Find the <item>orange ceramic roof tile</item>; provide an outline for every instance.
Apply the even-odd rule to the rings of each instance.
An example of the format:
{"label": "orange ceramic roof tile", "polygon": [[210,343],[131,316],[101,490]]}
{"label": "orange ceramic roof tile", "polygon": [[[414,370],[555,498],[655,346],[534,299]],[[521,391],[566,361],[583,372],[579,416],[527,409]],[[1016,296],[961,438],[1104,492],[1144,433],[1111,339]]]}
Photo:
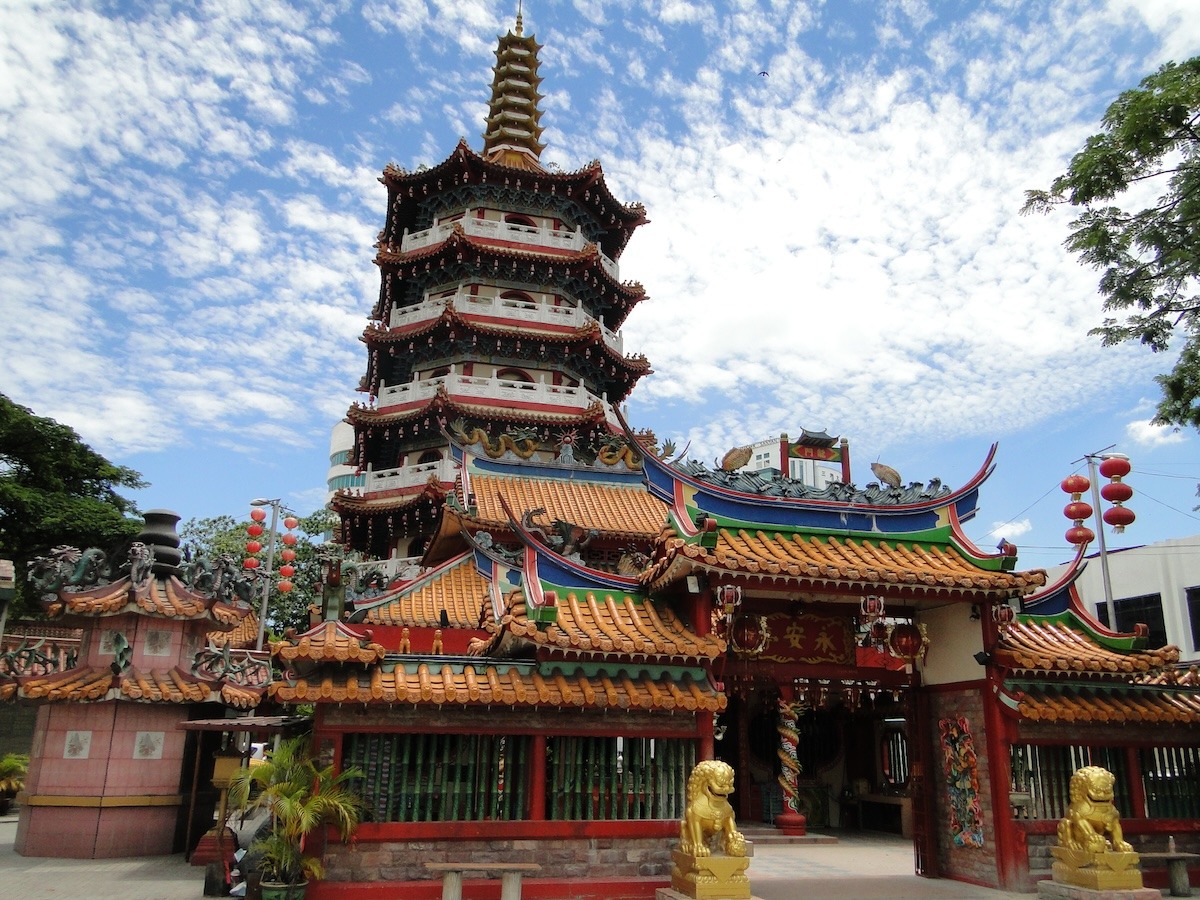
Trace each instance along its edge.
{"label": "orange ceramic roof tile", "polygon": [[476,504],[475,520],[485,527],[508,528],[508,518],[499,502],[502,496],[517,515],[540,507],[546,511],[534,520],[543,523],[559,520],[598,530],[601,534],[649,540],[659,534],[667,517],[667,508],[641,485],[622,486],[583,481],[505,477],[477,474],[469,480]]}
{"label": "orange ceramic roof tile", "polygon": [[1150,651],[1125,651],[1108,649],[1099,644],[1083,632],[1060,622],[1031,621],[1018,619],[1009,626],[993,652],[993,657],[997,664],[1013,669],[1028,669],[1045,671],[1121,675],[1153,672],[1173,665],[1179,658],[1179,649],[1172,646]]}
{"label": "orange ceramic roof tile", "polygon": [[476,706],[499,705],[533,707],[634,709],[652,711],[719,711],[725,708],[726,697],[685,674],[677,683],[665,675],[657,679],[645,672],[623,672],[613,675],[586,676],[583,672],[543,674],[533,671],[484,664],[459,667],[444,665],[439,670],[423,664],[411,673],[399,667],[387,674],[376,667],[368,677],[347,676],[273,683],[268,691],[276,701],[300,703],[321,701],[375,703],[398,703]]}
{"label": "orange ceramic roof tile", "polygon": [[370,640],[371,632],[357,630],[338,621],[326,621],[302,635],[290,635],[282,640],[271,643],[271,653],[286,662],[301,660],[370,664],[381,661],[386,654],[385,647]]}
{"label": "orange ceramic roof tile", "polygon": [[54,675],[21,679],[19,695],[24,699],[55,701],[102,701],[116,699],[150,702],[185,703],[211,701],[214,686],[177,667],[166,670],[151,670],[129,669],[116,677],[109,667],[78,667]]}
{"label": "orange ceramic roof tile", "polygon": [[252,611],[243,617],[231,631],[214,631],[206,633],[206,640],[211,644],[217,647],[229,646],[235,649],[252,648],[257,643],[258,615]]}
{"label": "orange ceramic roof tile", "polygon": [[658,607],[649,602],[636,602],[629,596],[578,594],[571,592],[558,601],[556,622],[541,630],[528,619],[524,597],[520,593],[514,594],[514,602],[501,623],[513,633],[542,646],[587,653],[616,653],[628,656],[665,657],[695,661],[712,660],[724,653],[727,644],[716,636],[699,636],[686,627],[668,606]]}
{"label": "orange ceramic roof tile", "polygon": [[[467,552],[441,565],[417,579],[395,590],[388,601],[368,609],[364,617],[364,624],[372,624],[440,628],[443,609],[452,627],[474,629],[479,627],[481,611],[489,594],[489,582],[478,573],[472,552]],[[387,593],[374,602],[387,598]]]}
{"label": "orange ceramic roof tile", "polygon": [[849,585],[903,587],[929,594],[982,593],[1005,598],[1027,592],[1045,583],[1045,571],[1001,572],[980,569],[953,547],[884,539],[821,537],[799,533],[720,529],[716,546],[708,549],[673,536],[662,542],[654,563],[641,578],[653,590],[675,581],[696,569],[717,570],[818,584],[822,586]]}
{"label": "orange ceramic roof tile", "polygon": [[395,512],[424,503],[441,503],[444,493],[439,486],[435,491],[428,484],[421,492],[412,494],[363,497],[344,492],[336,494],[331,501],[336,508],[350,511],[373,512]]}
{"label": "orange ceramic roof tile", "polygon": [[154,670],[146,671],[131,669],[124,673],[120,681],[120,692],[127,699],[138,701],[183,703],[190,702],[201,702],[212,699],[213,687],[176,667],[169,670]]}
{"label": "orange ceramic roof tile", "polygon": [[228,706],[244,710],[254,709],[261,701],[266,688],[255,689],[231,684],[226,684],[221,687],[220,695],[221,701]]}
{"label": "orange ceramic roof tile", "polygon": [[20,696],[26,699],[33,699],[57,701],[66,700],[81,701],[106,699],[116,678],[110,668],[77,667],[61,673],[24,679],[20,683]]}
{"label": "orange ceramic roof tile", "polygon": [[60,592],[58,596],[62,603],[60,614],[87,616],[99,616],[131,611],[173,619],[193,619],[208,618],[220,625],[232,626],[249,613],[250,609],[224,603],[194,592],[175,576],[154,578],[139,588],[134,588],[127,577],[86,591]]}
{"label": "orange ceramic roof tile", "polygon": [[0,701],[6,701],[12,699],[17,693],[18,686],[15,680],[11,680],[0,678]]}
{"label": "orange ceramic roof tile", "polygon": [[1175,685],[1191,687],[1200,687],[1200,666],[1192,665],[1186,669],[1180,668],[1168,668],[1161,672],[1154,672],[1135,679],[1135,683],[1142,684],[1167,685]]}
{"label": "orange ceramic roof tile", "polygon": [[1200,724],[1200,694],[1189,692],[1140,692],[1121,695],[1111,694],[1053,694],[1030,689],[1019,701],[1018,709],[1022,717],[1034,721],[1057,723],[1133,725],[1141,724]]}

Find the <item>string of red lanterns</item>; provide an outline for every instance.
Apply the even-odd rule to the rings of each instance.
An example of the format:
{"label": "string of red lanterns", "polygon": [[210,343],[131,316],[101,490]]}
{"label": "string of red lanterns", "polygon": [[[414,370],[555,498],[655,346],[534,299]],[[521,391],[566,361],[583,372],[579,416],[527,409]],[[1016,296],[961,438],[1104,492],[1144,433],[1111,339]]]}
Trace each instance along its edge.
{"label": "string of red lanterns", "polygon": [[[1113,454],[1102,458],[1099,464],[1099,474],[1110,481],[1100,489],[1099,495],[1113,505],[1101,515],[1103,522],[1113,527],[1115,533],[1120,533],[1137,519],[1134,512],[1124,505],[1133,495],[1133,489],[1122,480],[1131,470],[1131,464],[1126,456]],[[1093,515],[1093,506],[1082,499],[1082,495],[1092,487],[1091,479],[1079,473],[1075,473],[1064,479],[1059,487],[1072,498],[1063,510],[1064,515],[1074,523],[1065,533],[1066,540],[1073,545],[1089,544],[1097,535],[1082,523]]]}
{"label": "string of red lanterns", "polygon": [[[300,522],[295,516],[289,515],[283,519],[282,524],[288,531],[278,538],[284,546],[279,554],[283,564],[279,566],[277,573],[281,579],[276,586],[281,593],[288,593],[296,587],[291,580],[296,570],[292,563],[296,560],[295,547],[299,539],[293,532]],[[263,551],[263,545],[259,539],[265,531],[264,521],[267,513],[261,508],[253,508],[250,513],[251,523],[245,528],[249,538],[245,546],[247,556],[243,562],[243,568],[252,571],[261,568],[262,562],[257,556]],[[270,576],[273,560],[268,560],[263,576]]]}

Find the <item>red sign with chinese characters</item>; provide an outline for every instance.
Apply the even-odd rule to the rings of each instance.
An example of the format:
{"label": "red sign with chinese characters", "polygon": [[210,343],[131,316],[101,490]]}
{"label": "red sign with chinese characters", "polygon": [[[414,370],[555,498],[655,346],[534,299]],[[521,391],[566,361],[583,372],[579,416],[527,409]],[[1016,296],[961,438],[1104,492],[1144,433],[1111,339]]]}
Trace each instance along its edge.
{"label": "red sign with chinese characters", "polygon": [[816,664],[821,663],[854,665],[856,661],[855,645],[850,617],[834,617],[806,614],[794,617],[786,613],[775,613],[766,617],[770,635],[768,642],[756,659],[775,662]]}

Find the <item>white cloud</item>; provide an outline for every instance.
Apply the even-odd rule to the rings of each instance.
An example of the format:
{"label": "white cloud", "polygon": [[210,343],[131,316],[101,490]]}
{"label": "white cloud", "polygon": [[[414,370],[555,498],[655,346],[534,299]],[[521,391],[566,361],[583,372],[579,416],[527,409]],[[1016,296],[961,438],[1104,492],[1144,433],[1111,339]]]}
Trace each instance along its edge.
{"label": "white cloud", "polygon": [[1159,447],[1167,445],[1184,443],[1188,438],[1176,427],[1156,425],[1149,419],[1129,422],[1125,428],[1125,435],[1135,444],[1147,447]]}

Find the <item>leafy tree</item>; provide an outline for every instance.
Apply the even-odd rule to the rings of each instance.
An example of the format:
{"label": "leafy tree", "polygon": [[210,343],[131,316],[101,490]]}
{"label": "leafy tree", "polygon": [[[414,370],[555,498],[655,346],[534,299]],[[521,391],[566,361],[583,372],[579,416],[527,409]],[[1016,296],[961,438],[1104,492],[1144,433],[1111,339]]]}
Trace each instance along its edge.
{"label": "leafy tree", "polygon": [[[1089,333],[1100,336],[1105,346],[1136,339],[1156,352],[1167,350],[1174,337],[1183,338],[1175,368],[1157,378],[1163,393],[1154,419],[1157,423],[1200,427],[1200,140],[1200,56],[1179,64],[1169,63],[1141,81],[1138,88],[1125,91],[1105,111],[1100,132],[1089,137],[1064,174],[1054,179],[1049,189],[1028,191],[1022,212],[1046,211],[1064,203],[1081,210],[1065,243],[1084,262],[1103,272],[1099,285],[1106,312],[1115,314]],[[1161,194],[1146,208],[1131,212],[1112,202],[1132,189],[1140,193],[1142,185],[1153,185]]]}
{"label": "leafy tree", "polygon": [[135,504],[117,492],[119,488],[138,489],[146,486],[138,472],[112,463],[84,443],[72,428],[40,416],[0,394],[0,557],[12,559],[16,565],[17,595],[12,607],[16,615],[35,615],[41,612],[25,578],[29,561],[57,545],[109,549],[119,546],[137,534],[142,526]]}
{"label": "leafy tree", "polygon": [[[328,509],[320,509],[307,517],[298,517],[296,550],[296,558],[292,563],[296,570],[291,580],[295,588],[288,594],[277,590],[278,576],[272,577],[268,605],[267,625],[270,632],[278,635],[290,627],[307,631],[310,605],[320,605],[321,566],[316,556],[316,548],[324,534],[331,530],[337,518]],[[179,531],[186,550],[193,557],[203,555],[212,560],[224,554],[240,561],[246,557],[247,522],[239,522],[229,515],[187,520]],[[281,540],[286,531],[280,527],[276,536],[275,572],[283,563],[280,554],[284,546]],[[258,539],[266,549],[270,537],[267,532]],[[261,603],[261,581],[255,591]],[[259,555],[265,561],[265,550]],[[270,528],[268,520],[263,526]]]}

